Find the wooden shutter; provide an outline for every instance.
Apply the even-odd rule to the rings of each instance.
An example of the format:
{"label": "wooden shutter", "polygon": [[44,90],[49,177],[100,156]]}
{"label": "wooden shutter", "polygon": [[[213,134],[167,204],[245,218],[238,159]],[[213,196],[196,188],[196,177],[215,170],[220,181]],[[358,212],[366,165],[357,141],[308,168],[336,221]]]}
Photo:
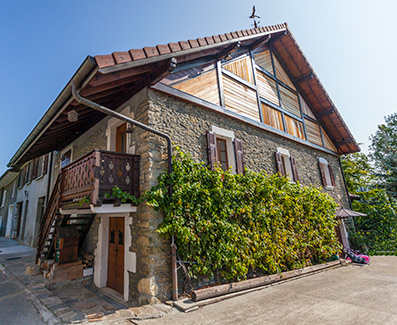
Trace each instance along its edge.
{"label": "wooden shutter", "polygon": [[217,155],[216,140],[216,136],[214,132],[208,131],[207,130],[207,134],[208,154],[208,160],[209,166],[211,170],[214,170],[217,163]]}
{"label": "wooden shutter", "polygon": [[25,168],[25,175],[24,184],[28,183],[29,181],[30,168],[30,164],[28,164]]}
{"label": "wooden shutter", "polygon": [[285,169],[283,164],[282,157],[281,153],[277,152],[275,154],[277,169],[277,170],[280,174],[280,175],[284,176],[285,174]]}
{"label": "wooden shutter", "polygon": [[46,174],[48,170],[48,166],[49,154],[46,154],[43,159],[43,173],[41,174],[45,175]]}
{"label": "wooden shutter", "polygon": [[22,186],[23,185],[24,175],[23,173],[24,169],[21,169],[19,174],[18,181],[18,188]]}
{"label": "wooden shutter", "polygon": [[37,176],[38,172],[39,158],[35,158],[33,162],[32,178],[32,179],[36,179],[38,175]]}
{"label": "wooden shutter", "polygon": [[239,174],[244,174],[244,155],[243,150],[242,141],[238,139],[235,139],[234,142],[235,151],[236,163],[236,173]]}
{"label": "wooden shutter", "polygon": [[330,165],[328,163],[328,168],[329,172],[332,185],[333,186],[335,186],[335,180],[334,178],[332,169]]}
{"label": "wooden shutter", "polygon": [[319,161],[318,163],[320,172],[320,176],[321,176],[322,183],[324,187],[328,185],[327,184],[325,172],[325,168],[326,164],[322,163]]}
{"label": "wooden shutter", "polygon": [[292,170],[294,179],[295,182],[299,181],[299,178],[296,166],[295,158],[294,157],[290,157]]}

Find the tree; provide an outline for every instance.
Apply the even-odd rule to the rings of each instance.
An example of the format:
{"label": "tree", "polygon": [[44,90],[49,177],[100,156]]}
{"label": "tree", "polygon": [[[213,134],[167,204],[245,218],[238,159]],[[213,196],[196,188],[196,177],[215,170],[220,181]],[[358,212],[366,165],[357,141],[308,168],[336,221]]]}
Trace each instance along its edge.
{"label": "tree", "polygon": [[388,194],[397,199],[397,113],[385,117],[385,124],[379,125],[375,134],[370,138],[371,142],[370,149],[370,157],[374,163],[376,174],[380,181],[380,186],[385,189]]}
{"label": "tree", "polygon": [[342,166],[344,171],[346,183],[349,192],[353,194],[359,194],[370,190],[376,181],[373,169],[369,161],[369,159],[365,154],[361,153],[354,153],[341,157]]}

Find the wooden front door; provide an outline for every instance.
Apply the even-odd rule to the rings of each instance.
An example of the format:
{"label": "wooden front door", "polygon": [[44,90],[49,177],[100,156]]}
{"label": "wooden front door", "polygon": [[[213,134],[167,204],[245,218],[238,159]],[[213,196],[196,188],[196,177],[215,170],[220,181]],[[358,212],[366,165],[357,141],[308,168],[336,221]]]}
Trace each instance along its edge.
{"label": "wooden front door", "polygon": [[108,263],[108,272],[107,287],[111,288],[117,291],[122,294],[125,292],[123,291],[124,285],[124,217],[109,217],[109,240]]}
{"label": "wooden front door", "polygon": [[125,123],[116,128],[116,152],[122,153],[126,153],[126,123]]}

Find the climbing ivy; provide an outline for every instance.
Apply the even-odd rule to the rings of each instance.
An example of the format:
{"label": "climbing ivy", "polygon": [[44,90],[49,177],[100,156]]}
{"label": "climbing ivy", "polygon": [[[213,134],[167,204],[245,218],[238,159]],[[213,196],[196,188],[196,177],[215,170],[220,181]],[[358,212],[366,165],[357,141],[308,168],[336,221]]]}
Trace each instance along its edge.
{"label": "climbing ivy", "polygon": [[[237,280],[245,278],[249,272],[261,271],[271,274],[327,261],[340,250],[334,229],[336,225],[335,218],[336,203],[327,195],[312,187],[304,187],[297,183],[291,183],[286,177],[270,176],[264,172],[258,173],[247,170],[244,175],[236,174],[217,168],[212,172],[203,163],[195,162],[190,156],[177,149],[173,158],[174,172],[170,175],[165,173],[159,176],[157,185],[144,194],[148,204],[157,210],[162,209],[166,215],[157,232],[166,236],[175,235],[178,253],[183,260],[191,261],[189,272],[193,276],[221,274],[226,280]],[[173,197],[168,196],[168,187],[173,184]]]}

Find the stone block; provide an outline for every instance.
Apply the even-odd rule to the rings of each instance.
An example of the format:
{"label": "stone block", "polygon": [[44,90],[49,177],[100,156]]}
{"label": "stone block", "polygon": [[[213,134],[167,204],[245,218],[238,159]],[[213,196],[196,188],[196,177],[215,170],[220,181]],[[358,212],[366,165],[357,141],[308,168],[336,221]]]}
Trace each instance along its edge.
{"label": "stone block", "polygon": [[25,274],[30,275],[38,275],[40,272],[40,266],[38,265],[34,265],[32,266],[27,266],[26,269]]}
{"label": "stone block", "polygon": [[141,279],[138,283],[138,290],[141,294],[142,293],[152,296],[156,296],[158,293],[158,286],[156,282],[156,280],[154,276],[150,277]]}

